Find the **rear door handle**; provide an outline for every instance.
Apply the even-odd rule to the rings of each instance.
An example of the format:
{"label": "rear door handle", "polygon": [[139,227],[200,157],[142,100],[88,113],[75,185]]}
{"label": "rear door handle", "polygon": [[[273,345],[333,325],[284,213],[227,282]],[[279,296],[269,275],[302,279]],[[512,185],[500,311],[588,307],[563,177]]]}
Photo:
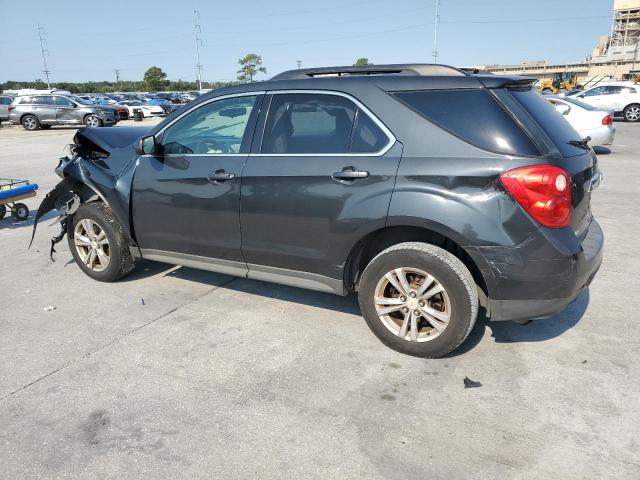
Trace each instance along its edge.
{"label": "rear door handle", "polygon": [[208,180],[213,183],[224,182],[235,179],[235,173],[227,173],[222,169],[214,171],[207,176]]}
{"label": "rear door handle", "polygon": [[339,171],[333,173],[332,178],[339,181],[347,182],[354,181],[360,179],[366,178],[370,175],[368,171],[364,171],[356,170],[354,166],[349,166],[343,168]]}

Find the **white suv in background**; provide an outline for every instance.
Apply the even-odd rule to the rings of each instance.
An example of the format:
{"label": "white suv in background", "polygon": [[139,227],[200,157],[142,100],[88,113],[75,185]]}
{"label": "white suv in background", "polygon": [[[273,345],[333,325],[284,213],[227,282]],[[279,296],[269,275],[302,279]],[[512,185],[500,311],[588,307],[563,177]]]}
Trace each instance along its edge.
{"label": "white suv in background", "polygon": [[611,82],[606,84],[593,87],[582,92],[572,94],[571,97],[579,99],[583,102],[593,106],[601,110],[610,110],[614,112],[616,116],[623,116],[626,121],[635,122],[640,121],[640,84],[635,84],[628,82]]}

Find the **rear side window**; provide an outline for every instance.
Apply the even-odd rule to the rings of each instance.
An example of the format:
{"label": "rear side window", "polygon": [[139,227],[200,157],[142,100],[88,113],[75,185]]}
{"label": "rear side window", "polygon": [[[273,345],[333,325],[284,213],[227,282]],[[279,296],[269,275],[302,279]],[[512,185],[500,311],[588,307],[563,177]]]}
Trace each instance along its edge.
{"label": "rear side window", "polygon": [[581,140],[581,137],[565,119],[564,116],[557,112],[552,105],[547,102],[542,96],[535,91],[531,90],[526,90],[520,91],[514,90],[509,92],[528,112],[532,116],[547,135],[553,142],[563,156],[567,157],[585,153],[584,149],[569,144],[568,142],[574,140]]}
{"label": "rear side window", "polygon": [[356,118],[352,138],[350,151],[354,153],[369,153],[381,151],[389,140],[382,130],[376,124],[366,113],[359,109],[356,114]]}
{"label": "rear side window", "polygon": [[348,152],[354,120],[357,108],[351,101],[343,97],[332,95],[310,94],[279,94],[273,96],[269,110],[261,152],[274,154],[283,153],[344,153]]}
{"label": "rear side window", "polygon": [[522,156],[536,156],[540,154],[539,150],[529,137],[491,94],[485,88],[475,90],[439,90],[395,92],[395,96],[415,111],[442,128],[465,141],[481,149],[497,153]]}

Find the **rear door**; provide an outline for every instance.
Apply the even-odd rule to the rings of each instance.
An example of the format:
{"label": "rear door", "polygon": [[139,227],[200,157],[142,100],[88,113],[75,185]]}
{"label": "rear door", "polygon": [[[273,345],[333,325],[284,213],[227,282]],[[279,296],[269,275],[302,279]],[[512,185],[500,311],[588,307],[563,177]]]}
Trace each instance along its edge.
{"label": "rear door", "polygon": [[350,248],[368,232],[384,226],[402,149],[390,131],[361,104],[347,95],[334,92],[271,92],[268,108],[264,108],[258,128],[264,135],[258,136],[243,173],[241,205],[242,250],[249,269],[249,278],[268,279],[327,291],[340,292],[344,262]]}
{"label": "rear door", "polygon": [[49,95],[42,96],[34,96],[34,102],[32,108],[33,113],[36,115],[41,123],[47,123],[52,124],[56,122],[56,108],[54,104],[53,96]]}

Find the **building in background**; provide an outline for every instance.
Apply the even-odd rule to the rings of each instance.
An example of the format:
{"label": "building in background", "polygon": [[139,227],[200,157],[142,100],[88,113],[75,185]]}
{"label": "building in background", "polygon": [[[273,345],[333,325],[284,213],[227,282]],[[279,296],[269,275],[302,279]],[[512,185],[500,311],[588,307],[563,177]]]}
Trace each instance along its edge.
{"label": "building in background", "polygon": [[591,86],[601,81],[612,79],[623,80],[640,71],[640,0],[614,0],[612,25],[610,35],[600,37],[597,44],[593,49],[591,56],[579,62],[563,64],[549,64],[543,60],[525,62],[520,65],[476,65],[473,67],[499,74],[526,75],[542,80],[552,79],[555,73],[572,72],[576,74],[580,85]]}

